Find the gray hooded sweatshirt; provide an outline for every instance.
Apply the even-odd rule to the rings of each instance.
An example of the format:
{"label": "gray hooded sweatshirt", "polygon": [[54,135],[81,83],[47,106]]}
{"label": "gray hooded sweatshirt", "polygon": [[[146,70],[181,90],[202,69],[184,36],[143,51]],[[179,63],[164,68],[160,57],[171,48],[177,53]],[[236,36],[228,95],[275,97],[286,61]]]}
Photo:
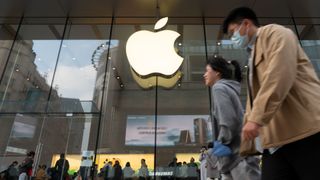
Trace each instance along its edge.
{"label": "gray hooded sweatshirt", "polygon": [[221,173],[227,173],[236,166],[242,159],[239,155],[239,150],[241,139],[241,135],[243,112],[243,108],[239,97],[241,88],[239,82],[232,80],[220,79],[211,88],[213,100],[212,101],[212,109],[211,109],[214,120],[213,126],[218,123],[218,127],[212,127],[213,131],[215,129],[219,132],[213,133],[217,135],[217,140],[223,144],[228,146],[232,150],[233,154],[229,156],[223,157],[218,157],[218,166]]}

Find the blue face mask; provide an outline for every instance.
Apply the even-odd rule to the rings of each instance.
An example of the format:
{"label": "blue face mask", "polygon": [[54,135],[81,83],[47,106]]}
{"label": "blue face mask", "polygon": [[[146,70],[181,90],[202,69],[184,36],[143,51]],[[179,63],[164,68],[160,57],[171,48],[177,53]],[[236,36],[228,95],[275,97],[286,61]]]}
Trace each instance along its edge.
{"label": "blue face mask", "polygon": [[246,35],[242,36],[241,36],[239,32],[242,26],[242,23],[239,28],[234,32],[231,38],[231,42],[232,40],[234,44],[237,48],[244,48],[249,44],[248,29],[247,30]]}

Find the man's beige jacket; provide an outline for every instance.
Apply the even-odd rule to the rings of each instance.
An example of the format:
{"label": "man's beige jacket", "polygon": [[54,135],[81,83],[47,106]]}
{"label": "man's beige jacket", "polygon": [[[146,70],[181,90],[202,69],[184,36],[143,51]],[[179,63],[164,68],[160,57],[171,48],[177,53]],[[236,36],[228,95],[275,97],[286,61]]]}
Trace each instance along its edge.
{"label": "man's beige jacket", "polygon": [[320,82],[310,61],[301,47],[294,33],[289,29],[279,25],[272,24],[259,28],[254,50],[252,53],[253,61],[251,89],[253,100],[253,107],[251,107],[249,95],[247,101],[246,112],[244,118],[244,122],[251,121],[259,124],[263,126],[260,132],[261,144],[264,149],[272,147],[281,146],[299,140],[314,134],[320,131]]}

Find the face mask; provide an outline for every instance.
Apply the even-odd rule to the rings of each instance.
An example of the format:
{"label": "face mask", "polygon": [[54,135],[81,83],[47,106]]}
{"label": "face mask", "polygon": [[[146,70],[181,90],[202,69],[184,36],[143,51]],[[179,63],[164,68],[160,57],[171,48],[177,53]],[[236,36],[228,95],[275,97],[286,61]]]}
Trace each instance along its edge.
{"label": "face mask", "polygon": [[236,47],[241,48],[243,48],[247,46],[249,42],[248,33],[248,28],[246,34],[247,35],[241,36],[239,32],[242,26],[242,23],[238,30],[235,31],[232,36],[231,39]]}

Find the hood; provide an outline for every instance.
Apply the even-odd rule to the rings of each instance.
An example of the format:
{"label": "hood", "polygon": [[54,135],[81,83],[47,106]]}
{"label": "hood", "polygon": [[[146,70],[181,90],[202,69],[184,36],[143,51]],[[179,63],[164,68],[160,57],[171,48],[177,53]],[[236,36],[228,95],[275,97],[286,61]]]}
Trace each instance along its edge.
{"label": "hood", "polygon": [[241,84],[237,81],[234,80],[220,79],[215,85],[223,84],[229,87],[233,87],[231,88],[236,91],[238,95],[240,95],[241,89]]}

